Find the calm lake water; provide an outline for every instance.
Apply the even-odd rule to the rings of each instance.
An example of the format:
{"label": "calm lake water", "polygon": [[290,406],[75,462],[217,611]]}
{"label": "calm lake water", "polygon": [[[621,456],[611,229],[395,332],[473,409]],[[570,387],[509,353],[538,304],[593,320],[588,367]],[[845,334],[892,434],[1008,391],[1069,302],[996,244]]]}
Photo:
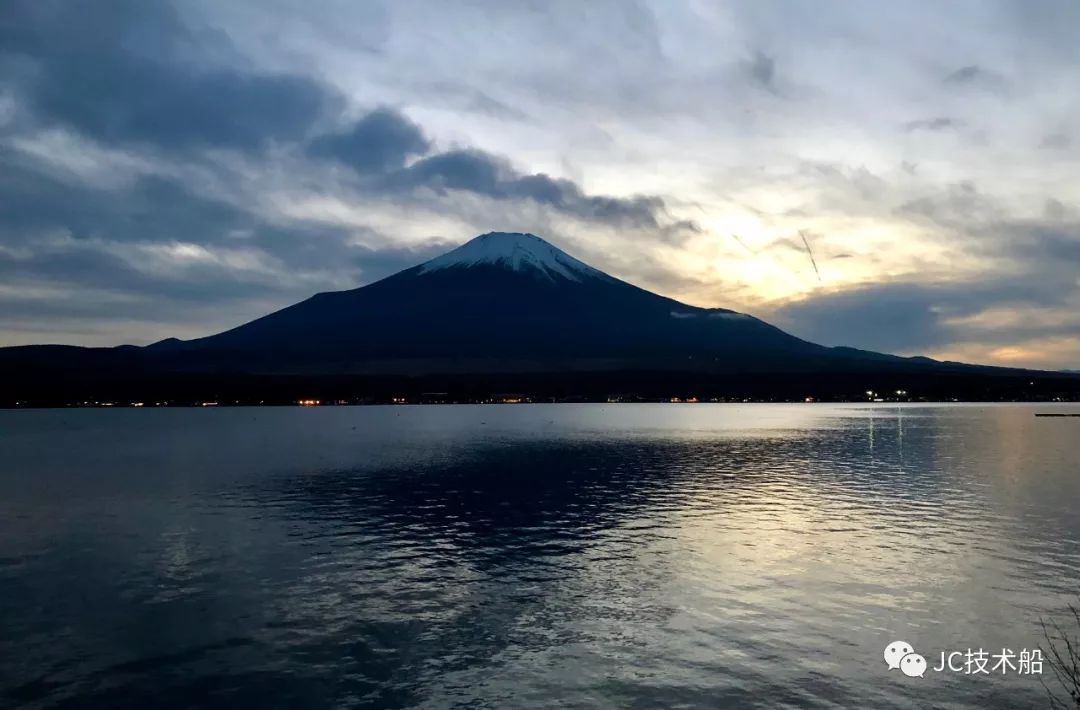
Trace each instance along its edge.
{"label": "calm lake water", "polygon": [[640,405],[508,405],[498,406],[0,411],[0,705],[35,707],[597,707],[1043,707],[1047,698],[1037,675],[933,672],[912,679],[886,667],[881,652],[893,640],[908,641],[935,667],[942,651],[1034,649],[1043,641],[1038,618],[1060,613],[1080,590],[1080,418],[1034,418],[1034,411],[1080,411],[1076,406]]}

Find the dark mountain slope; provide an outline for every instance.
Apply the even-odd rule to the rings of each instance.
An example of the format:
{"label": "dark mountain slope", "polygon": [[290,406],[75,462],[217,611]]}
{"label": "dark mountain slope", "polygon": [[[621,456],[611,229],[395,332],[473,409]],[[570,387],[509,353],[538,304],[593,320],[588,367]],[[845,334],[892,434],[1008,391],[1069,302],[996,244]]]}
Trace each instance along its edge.
{"label": "dark mountain slope", "polygon": [[89,349],[51,346],[0,349],[0,370],[31,383],[141,380],[163,382],[181,376],[194,383],[201,377],[227,383],[237,377],[333,378],[350,377],[434,377],[467,374],[475,383],[498,374],[498,387],[550,380],[549,374],[590,373],[594,383],[600,373],[620,373],[616,380],[630,386],[643,377],[659,384],[675,372],[684,384],[702,376],[720,377],[792,375],[809,383],[815,375],[866,379],[863,375],[1016,376],[1023,372],[899,357],[847,348],[828,348],[798,339],[753,317],[723,309],[696,308],[647,291],[596,270],[531,234],[485,234],[435,259],[364,287],[340,292],[324,293],[220,334],[188,341],[169,339],[144,348]]}

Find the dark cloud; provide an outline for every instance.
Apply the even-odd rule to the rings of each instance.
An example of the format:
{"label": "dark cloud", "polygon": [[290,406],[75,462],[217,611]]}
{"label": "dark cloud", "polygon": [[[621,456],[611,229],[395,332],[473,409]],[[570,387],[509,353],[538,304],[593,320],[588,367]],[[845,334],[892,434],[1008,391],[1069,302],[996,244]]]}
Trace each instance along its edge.
{"label": "dark cloud", "polygon": [[[282,224],[270,222],[263,216],[196,193],[177,180],[151,176],[135,179],[124,189],[98,189],[92,185],[66,183],[0,152],[0,188],[13,199],[0,201],[0,281],[10,285],[55,287],[76,296],[83,288],[145,298],[166,313],[174,302],[228,303],[235,300],[277,296],[286,303],[306,297],[324,285],[313,281],[319,274],[334,275],[333,286],[359,285],[385,275],[391,265],[410,266],[425,257],[422,248],[411,262],[409,250],[398,247],[359,246],[353,243],[358,236],[376,245],[390,241],[377,233],[309,223]],[[169,253],[178,245],[207,250],[193,259]],[[241,254],[249,262],[217,258],[221,254]],[[102,317],[110,315],[108,303],[100,308]]]}
{"label": "dark cloud", "polygon": [[906,123],[902,126],[906,132],[927,131],[934,132],[958,130],[964,127],[964,122],[958,119],[944,116],[915,120]]}
{"label": "dark cloud", "polygon": [[224,303],[234,299],[268,294],[279,290],[271,279],[255,280],[243,278],[236,270],[213,262],[199,264],[193,267],[178,264],[162,273],[143,270],[120,254],[103,248],[101,243],[87,240],[68,240],[40,244],[28,254],[16,255],[0,252],[0,280],[10,283],[62,286],[76,293],[84,287],[145,298]]}
{"label": "dark cloud", "polygon": [[[774,323],[806,339],[828,345],[845,345],[886,352],[916,353],[963,341],[971,335],[971,328],[951,321],[976,315],[994,307],[1034,306],[1039,307],[1060,306],[1067,302],[1070,293],[1020,277],[993,282],[930,284],[914,282],[875,284],[817,295],[787,304],[773,313]],[[1003,342],[1057,333],[1034,327],[1016,331],[992,333]]]}
{"label": "dark cloud", "polygon": [[[667,221],[664,200],[655,196],[636,196],[625,198],[587,195],[574,181],[552,177],[542,173],[522,175],[504,159],[478,150],[452,150],[421,159],[406,169],[390,177],[390,183],[399,188],[428,188],[436,191],[461,190],[501,200],[528,200],[581,219],[644,229],[661,229]],[[687,229],[696,229],[690,222],[680,224]]]}
{"label": "dark cloud", "polygon": [[963,209],[936,206],[929,212],[933,218],[967,225],[966,245],[968,254],[989,260],[998,266],[983,273],[982,279],[931,283],[912,281],[867,285],[838,292],[820,293],[782,306],[772,314],[776,324],[810,340],[831,345],[847,345],[889,352],[919,353],[961,342],[1021,343],[1027,340],[1075,335],[1080,318],[1061,317],[1038,320],[1014,320],[1005,327],[963,320],[994,310],[1031,309],[1051,315],[1073,314],[1080,295],[1080,224],[1067,207],[1055,201],[1048,204],[1044,219],[1008,220],[975,209],[963,196],[977,193],[971,188],[963,187],[944,200],[945,204],[959,200]]}
{"label": "dark cloud", "polygon": [[409,158],[427,153],[431,146],[420,127],[398,112],[388,108],[380,108],[370,112],[342,133],[321,136],[311,143],[309,149],[313,156],[335,159],[348,165],[359,172],[382,172],[403,167]]}
{"label": "dark cloud", "polygon": [[[0,70],[17,86],[20,99],[44,124],[59,123],[106,144],[149,144],[178,151],[203,146],[253,150],[272,142],[305,142],[310,156],[340,162],[368,179],[366,189],[399,190],[465,191],[499,200],[532,202],[584,220],[669,232],[673,227],[660,197],[638,196],[623,198],[588,195],[573,181],[517,171],[507,159],[477,150],[459,149],[436,153],[421,128],[393,108],[376,108],[345,129],[307,139],[318,121],[340,111],[343,103],[335,93],[308,78],[243,71],[226,38],[191,25],[168,4],[121,0],[105,3],[18,0],[7,9],[0,31],[4,48]],[[140,222],[137,200],[127,224]],[[87,228],[71,219],[73,233],[82,234]],[[60,211],[79,210],[80,206],[63,205]],[[23,213],[13,219],[35,219]],[[693,228],[688,222],[674,228]]]}
{"label": "dark cloud", "polygon": [[758,50],[747,64],[747,71],[748,75],[753,82],[759,86],[769,91],[776,92],[776,62],[775,58]]}
{"label": "dark cloud", "polygon": [[96,237],[119,242],[164,242],[176,240],[210,243],[224,239],[231,231],[248,226],[253,218],[223,202],[197,196],[178,181],[150,176],[135,179],[127,188],[117,191],[82,183],[74,184],[35,169],[24,161],[0,151],[0,186],[11,199],[0,200],[0,241],[10,245],[25,245],[39,240],[44,232],[67,232],[76,239]]}
{"label": "dark cloud", "polygon": [[[999,227],[1004,238],[989,240],[989,246],[997,253],[1003,253],[1011,258],[1039,264],[1042,271],[1042,278],[1046,279],[1063,268],[1075,273],[1080,271],[1080,222],[1069,221],[1067,209],[1060,203],[1049,202],[1048,207],[1050,213],[1045,220],[1026,220],[1009,222]],[[1073,280],[1074,288],[1079,288],[1080,281]]]}
{"label": "dark cloud", "polygon": [[[0,11],[0,79],[6,79],[27,122],[6,126],[0,145],[0,280],[26,297],[4,296],[20,315],[1,324],[16,331],[48,332],[48,322],[29,327],[37,316],[70,333],[80,332],[68,319],[162,321],[157,336],[168,335],[169,323],[181,322],[185,306],[204,314],[216,304],[223,312],[239,313],[237,304],[249,303],[248,318],[323,290],[361,285],[424,261],[452,245],[436,237],[416,247],[395,246],[389,238],[362,227],[289,220],[211,194],[203,184],[184,184],[202,174],[227,182],[247,177],[198,148],[211,147],[253,151],[243,169],[273,173],[282,167],[274,153],[257,150],[271,143],[291,144],[316,160],[331,160],[350,167],[361,178],[348,194],[358,200],[407,202],[414,193],[463,191],[502,201],[535,203],[580,219],[654,230],[660,238],[693,225],[670,220],[659,197],[618,198],[586,195],[575,182],[517,171],[506,158],[466,148],[436,153],[421,128],[395,109],[377,108],[342,130],[311,137],[315,127],[342,112],[341,98],[315,80],[244,70],[224,38],[186,25],[167,3],[118,2],[103,4],[17,1]],[[95,180],[102,158],[130,161],[147,171]],[[25,148],[41,137],[40,128],[66,127],[73,137],[66,143]],[[66,151],[58,162],[45,153],[53,149]],[[84,175],[66,165],[92,167]],[[319,186],[317,174],[301,178]]]}
{"label": "dark cloud", "polygon": [[507,161],[480,151],[463,149],[444,152],[421,159],[407,169],[392,176],[393,183],[402,187],[426,187],[439,191],[448,189],[468,191],[494,197],[506,197],[504,186],[516,178],[514,171]]}
{"label": "dark cloud", "polygon": [[[506,158],[467,148],[436,152],[420,127],[394,108],[376,108],[341,130],[318,134],[317,129],[342,114],[345,102],[335,91],[310,78],[255,71],[236,53],[227,34],[200,25],[171,4],[124,0],[96,4],[87,0],[13,0],[0,13],[0,78],[8,82],[22,113],[30,117],[26,132],[61,125],[81,138],[92,138],[94,150],[121,150],[156,161],[162,154],[143,150],[147,146],[168,151],[167,155],[228,180],[245,176],[227,174],[198,148],[210,147],[254,152],[272,143],[301,148],[310,157],[345,164],[360,177],[351,197],[376,202],[422,193],[467,192],[500,201],[532,203],[582,220],[654,231],[662,240],[695,227],[669,218],[663,200],[656,196],[612,197],[588,195],[573,181],[519,171]],[[130,187],[97,188],[35,164],[38,159],[0,143],[0,162],[15,170],[0,177],[8,199],[0,203],[0,238],[4,244],[27,244],[47,233],[79,239],[146,244],[179,241],[212,247],[239,242],[291,265],[341,269],[352,264],[360,274],[363,255],[348,253],[346,229],[305,225],[283,227],[226,202],[198,196],[201,192],[172,179],[132,178]],[[274,171],[269,153],[257,153],[253,170]],[[472,95],[494,111],[483,91]],[[375,264],[367,270],[379,274],[383,269]]]}
{"label": "dark cloud", "polygon": [[955,87],[975,88],[994,91],[1003,91],[1007,86],[1007,80],[999,73],[978,65],[970,65],[959,68],[947,75],[942,81],[947,85]]}
{"label": "dark cloud", "polygon": [[[398,192],[425,189],[440,194],[458,190],[498,200],[529,201],[580,219],[627,227],[647,229],[668,234],[673,231],[697,231],[692,222],[669,219],[663,199],[656,196],[611,197],[586,194],[575,182],[541,173],[529,174],[520,172],[505,158],[481,150],[462,148],[430,153],[431,144],[418,126],[401,113],[387,108],[379,108],[364,116],[345,131],[316,138],[309,144],[309,153],[319,158],[332,159],[352,167],[362,176],[369,179],[367,187]],[[420,158],[405,167],[407,159],[422,154]]]}
{"label": "dark cloud", "polygon": [[968,180],[936,190],[933,194],[907,201],[895,209],[895,214],[902,217],[933,222],[943,226],[958,228],[966,228],[1000,219],[1001,210],[993,200],[980,192],[977,186]]}
{"label": "dark cloud", "polygon": [[1049,198],[1044,202],[1043,213],[1044,217],[1049,220],[1062,221],[1070,217],[1073,211],[1065,204],[1059,200],[1053,198]]}
{"label": "dark cloud", "polygon": [[1072,147],[1072,140],[1069,135],[1062,133],[1053,133],[1044,136],[1040,143],[1041,148],[1053,150],[1064,150]]}
{"label": "dark cloud", "polygon": [[888,352],[929,348],[948,342],[952,336],[943,325],[941,316],[937,309],[941,297],[932,291],[927,291],[917,284],[906,283],[870,286],[817,296],[789,304],[775,313],[776,322],[797,335],[827,345],[846,345]]}
{"label": "dark cloud", "polygon": [[254,149],[269,141],[293,139],[304,134],[315,120],[340,102],[332,93],[310,79],[292,76],[243,72],[205,61],[216,46],[229,53],[219,36],[200,33],[186,26],[167,3],[126,0],[99,3],[86,1],[15,0],[6,4],[0,23],[0,71],[42,121],[61,123],[105,142],[144,142],[172,149],[201,145]]}

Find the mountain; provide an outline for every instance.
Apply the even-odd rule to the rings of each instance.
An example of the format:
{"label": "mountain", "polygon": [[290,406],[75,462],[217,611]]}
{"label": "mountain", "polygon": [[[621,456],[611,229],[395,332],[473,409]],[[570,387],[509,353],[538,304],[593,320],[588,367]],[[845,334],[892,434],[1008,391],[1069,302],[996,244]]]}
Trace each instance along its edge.
{"label": "mountain", "polygon": [[831,350],[802,341],[750,316],[723,309],[696,308],[649,292],[592,268],[532,234],[491,233],[482,235],[443,255],[372,284],[352,290],[318,294],[305,301],[220,334],[189,341],[166,341],[150,346],[150,350],[224,355],[272,355],[273,362],[320,368],[372,369],[378,362],[427,361],[491,360],[506,368],[517,362],[557,361],[566,365],[601,366],[603,362],[653,361],[704,358],[733,364],[746,358],[767,359],[827,356]]}
{"label": "mountain", "polygon": [[81,391],[104,382],[127,386],[131,383],[213,383],[218,389],[285,379],[301,388],[331,381],[354,389],[414,386],[454,387],[465,379],[471,387],[520,391],[558,380],[576,388],[637,388],[653,382],[658,391],[672,381],[691,386],[724,377],[729,386],[749,377],[768,378],[769,388],[795,373],[802,387],[820,377],[842,377],[861,388],[868,374],[896,376],[989,373],[998,370],[817,345],[798,339],[756,318],[727,309],[694,307],[647,291],[589,266],[533,234],[489,233],[424,263],[354,290],[324,293],[222,333],[188,341],[171,338],[143,348],[90,349],[48,346],[0,349],[0,370],[13,371],[55,389],[59,380]]}

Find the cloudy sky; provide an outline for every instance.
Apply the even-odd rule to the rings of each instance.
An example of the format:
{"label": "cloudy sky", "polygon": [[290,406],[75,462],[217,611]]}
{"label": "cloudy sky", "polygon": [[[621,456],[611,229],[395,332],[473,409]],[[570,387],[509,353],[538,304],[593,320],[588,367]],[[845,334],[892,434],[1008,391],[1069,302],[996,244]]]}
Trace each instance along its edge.
{"label": "cloudy sky", "polygon": [[7,0],[0,4],[0,345],[48,342],[102,345],[213,333],[322,291],[356,287],[426,259],[483,231],[532,231],[609,273],[691,304],[741,309],[817,342],[1008,365],[1080,368],[1080,6],[1071,0],[871,3],[804,1],[764,2],[412,2],[221,0]]}

